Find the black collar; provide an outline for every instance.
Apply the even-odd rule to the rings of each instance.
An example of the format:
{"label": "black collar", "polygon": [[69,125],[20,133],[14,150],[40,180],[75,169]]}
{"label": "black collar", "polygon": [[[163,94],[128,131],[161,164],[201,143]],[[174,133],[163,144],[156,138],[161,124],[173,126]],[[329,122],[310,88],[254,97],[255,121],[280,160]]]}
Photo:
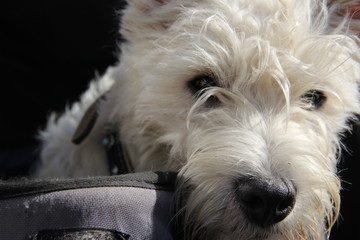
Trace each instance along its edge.
{"label": "black collar", "polygon": [[[102,145],[105,147],[109,168],[111,175],[117,175],[124,174],[132,172],[132,168],[128,160],[125,149],[122,145],[118,127],[113,127],[109,124],[106,129],[105,136],[101,140]],[[99,114],[98,112],[101,102],[105,101],[107,92],[106,92],[94,101],[85,112],[74,133],[72,140],[73,144],[79,145],[88,137],[96,123]]]}
{"label": "black collar", "polygon": [[105,136],[103,137],[101,141],[103,146],[105,147],[106,153],[109,169],[111,175],[119,175],[123,174],[130,173],[132,168],[130,164],[131,163],[127,163],[126,152],[125,152],[120,139],[119,129],[113,129],[109,128],[111,129],[107,131]]}

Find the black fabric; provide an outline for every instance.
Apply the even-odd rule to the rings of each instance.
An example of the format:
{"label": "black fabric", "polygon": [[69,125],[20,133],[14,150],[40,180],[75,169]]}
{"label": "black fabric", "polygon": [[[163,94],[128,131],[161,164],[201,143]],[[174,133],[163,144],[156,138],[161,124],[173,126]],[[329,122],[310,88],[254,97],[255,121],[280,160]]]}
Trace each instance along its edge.
{"label": "black fabric", "polygon": [[125,6],[125,0],[108,0],[104,1],[90,0],[79,0],[75,1],[63,0],[39,0],[35,1],[21,0],[0,0],[0,68],[3,92],[0,96],[0,108],[1,112],[0,125],[0,178],[5,179],[13,177],[26,175],[31,167],[33,162],[37,160],[38,141],[36,137],[38,131],[44,128],[50,112],[63,112],[66,106],[78,100],[79,96],[85,91],[89,82],[105,71],[107,67],[114,64],[117,60],[118,50],[117,43],[122,41],[119,31],[119,16],[116,12]]}
{"label": "black fabric", "polygon": [[30,181],[26,179],[13,181],[0,181],[0,200],[5,199],[28,195],[39,194],[63,190],[84,188],[107,187],[134,187],[168,191],[174,191],[177,174],[173,172],[147,172],[143,173],[137,173],[113,176],[96,177],[77,179],[62,179],[40,180],[34,180]]}
{"label": "black fabric", "polygon": [[116,62],[118,49],[116,43],[122,40],[118,32],[119,26],[119,17],[116,11],[124,7],[125,0],[109,0],[105,1],[89,0],[79,0],[75,1],[65,0],[39,0],[35,1],[21,0],[0,0],[0,65],[2,84],[2,89],[7,89],[0,96],[1,112],[0,129],[3,134],[0,143],[0,148],[18,148],[36,144],[35,136],[41,125],[45,125],[49,111],[63,111],[66,105],[75,101],[86,88],[90,80],[96,77],[96,72],[103,73],[108,66]]}
{"label": "black fabric", "polygon": [[42,231],[37,234],[32,238],[29,240],[83,240],[87,239],[98,240],[125,240],[129,239],[129,235],[119,232],[110,230],[96,229],[71,229],[69,230],[48,230]]}
{"label": "black fabric", "polygon": [[358,239],[354,236],[359,236],[358,229],[360,206],[358,198],[360,191],[360,176],[359,172],[360,168],[360,122],[354,122],[352,133],[347,133],[343,140],[345,147],[342,153],[342,157],[338,167],[342,186],[341,195],[341,204],[340,215],[338,221],[333,228],[330,240],[335,240]]}

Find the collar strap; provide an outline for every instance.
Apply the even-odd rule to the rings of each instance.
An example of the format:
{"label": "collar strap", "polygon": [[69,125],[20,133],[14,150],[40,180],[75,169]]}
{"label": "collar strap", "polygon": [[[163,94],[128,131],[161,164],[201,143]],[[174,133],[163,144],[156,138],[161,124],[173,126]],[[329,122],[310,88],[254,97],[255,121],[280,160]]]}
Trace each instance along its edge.
{"label": "collar strap", "polygon": [[118,175],[125,174],[130,172],[130,167],[126,162],[125,154],[124,149],[120,140],[120,137],[119,130],[115,129],[117,130],[113,130],[107,131],[106,135],[102,138],[101,142],[104,147],[105,147],[106,153],[109,169],[111,175]]}

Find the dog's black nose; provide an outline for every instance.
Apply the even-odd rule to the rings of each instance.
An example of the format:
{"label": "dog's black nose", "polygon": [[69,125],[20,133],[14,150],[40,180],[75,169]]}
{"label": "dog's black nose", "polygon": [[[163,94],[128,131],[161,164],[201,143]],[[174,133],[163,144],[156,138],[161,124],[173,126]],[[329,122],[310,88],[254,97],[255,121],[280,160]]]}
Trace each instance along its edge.
{"label": "dog's black nose", "polygon": [[288,216],[294,207],[296,195],[296,190],[292,182],[281,179],[273,181],[268,181],[252,179],[247,179],[241,178],[236,184],[237,199],[240,204],[243,211],[250,221],[262,227],[267,227],[282,221]]}

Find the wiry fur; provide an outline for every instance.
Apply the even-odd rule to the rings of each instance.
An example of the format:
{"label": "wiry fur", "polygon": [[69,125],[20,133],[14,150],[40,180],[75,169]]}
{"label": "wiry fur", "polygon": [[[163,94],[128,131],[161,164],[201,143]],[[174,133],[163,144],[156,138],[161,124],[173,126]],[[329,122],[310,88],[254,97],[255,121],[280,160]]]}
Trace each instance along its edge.
{"label": "wiry fur", "polygon": [[[179,189],[186,193],[186,203],[182,209],[185,221],[184,232],[185,239],[320,239],[323,234],[328,234],[337,217],[340,203],[339,195],[340,181],[336,175],[341,133],[347,129],[347,120],[352,118],[354,113],[359,113],[358,86],[360,75],[358,40],[352,29],[357,29],[358,24],[355,20],[350,21],[344,10],[353,1],[288,0],[129,0],[127,9],[123,12],[121,34],[128,40],[120,46],[122,54],[119,63],[98,80],[92,83],[89,89],[76,104],[57,120],[52,116],[45,131],[40,134],[43,141],[42,164],[36,175],[40,177],[77,177],[109,174],[106,163],[104,150],[100,143],[106,127],[110,124],[118,126],[128,156],[135,171],[160,170],[180,171]],[[292,212],[285,220],[268,228],[260,228],[247,221],[236,201],[234,183],[240,177],[257,178],[269,181],[275,178],[289,179],[297,188],[296,203]],[[105,93],[107,98],[99,106],[99,118],[90,136],[79,146],[73,145],[70,140],[83,114],[92,103]],[[217,87],[209,88],[200,95],[195,95],[188,89],[188,81],[199,75],[211,75],[217,82]],[[326,94],[326,101],[320,109],[309,110],[300,96],[312,89],[320,90]],[[218,105],[208,104],[208,98],[218,98]]]}

